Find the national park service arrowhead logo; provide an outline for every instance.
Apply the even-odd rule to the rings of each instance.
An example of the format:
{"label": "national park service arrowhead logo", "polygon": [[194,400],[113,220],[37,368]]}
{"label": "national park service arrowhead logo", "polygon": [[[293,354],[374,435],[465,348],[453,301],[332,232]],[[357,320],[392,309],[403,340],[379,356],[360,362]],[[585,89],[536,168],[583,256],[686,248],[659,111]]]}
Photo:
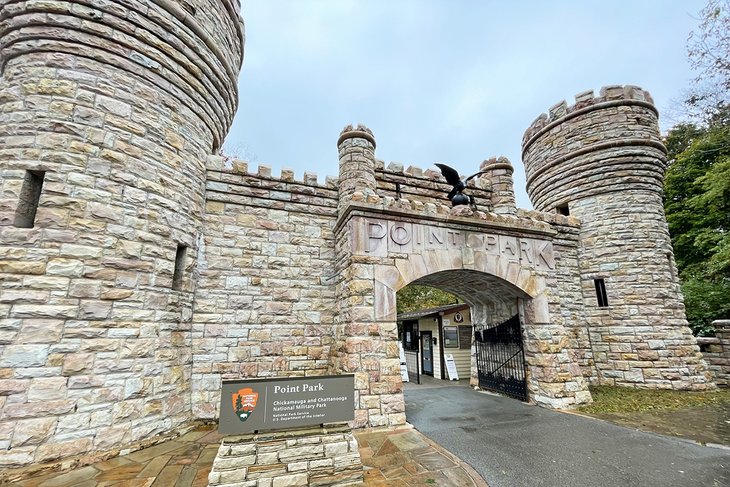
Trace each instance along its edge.
{"label": "national park service arrowhead logo", "polygon": [[250,388],[244,388],[232,393],[232,401],[234,410],[236,415],[240,421],[245,422],[252,413],[257,403],[259,394]]}

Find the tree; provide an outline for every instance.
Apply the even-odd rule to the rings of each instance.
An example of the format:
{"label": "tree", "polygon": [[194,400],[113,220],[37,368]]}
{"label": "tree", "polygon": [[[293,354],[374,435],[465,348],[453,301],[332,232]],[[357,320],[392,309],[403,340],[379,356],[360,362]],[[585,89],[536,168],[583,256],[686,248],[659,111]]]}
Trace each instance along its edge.
{"label": "tree", "polygon": [[712,330],[711,321],[730,317],[730,0],[708,0],[700,15],[698,28],[690,34],[687,47],[689,60],[697,75],[685,102],[698,123],[683,123],[672,128],[665,139],[670,165],[665,180],[665,209],[684,295],[688,320],[695,334],[709,334]]}
{"label": "tree", "polygon": [[688,278],[682,282],[682,290],[684,294],[687,318],[694,333],[699,336],[705,336],[712,335],[714,331],[712,324],[713,320],[730,317],[730,283],[726,281],[713,281],[696,278]]}
{"label": "tree", "polygon": [[730,105],[730,0],[709,0],[707,4],[700,12],[700,22],[697,29],[690,34],[688,41],[688,56],[691,66],[698,73],[686,100],[689,109],[702,120],[707,121],[721,113],[730,115],[725,109]]}
{"label": "tree", "polygon": [[671,130],[665,140],[669,153],[671,164],[665,179],[665,209],[679,269],[685,276],[702,276],[711,278],[730,277],[728,257],[730,238],[730,124],[721,124],[705,128],[690,124],[680,124]]}
{"label": "tree", "polygon": [[397,312],[402,313],[451,304],[455,304],[460,302],[457,296],[433,287],[418,285],[409,285],[397,292]]}
{"label": "tree", "polygon": [[682,284],[688,319],[694,332],[700,334],[709,334],[712,330],[711,321],[730,317],[730,126],[724,114],[730,107],[717,111],[718,116],[709,125],[679,124],[670,131],[665,140],[671,164],[665,179],[665,210]]}

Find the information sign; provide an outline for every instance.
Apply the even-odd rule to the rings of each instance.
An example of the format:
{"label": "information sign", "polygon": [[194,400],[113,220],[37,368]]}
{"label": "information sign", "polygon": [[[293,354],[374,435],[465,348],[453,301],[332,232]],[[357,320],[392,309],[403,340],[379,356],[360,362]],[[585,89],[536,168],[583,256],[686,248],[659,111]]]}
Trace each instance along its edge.
{"label": "information sign", "polygon": [[400,362],[400,366],[402,381],[405,382],[409,382],[409,376],[407,368],[407,364],[404,351],[402,343],[398,343]]}
{"label": "information sign", "polygon": [[242,434],[256,431],[284,429],[327,423],[350,421],[354,419],[354,374],[321,377],[268,379],[229,381],[223,381],[220,408],[219,432],[223,434]]}
{"label": "information sign", "polygon": [[459,380],[458,374],[453,356],[451,353],[446,356],[446,364],[449,380]]}

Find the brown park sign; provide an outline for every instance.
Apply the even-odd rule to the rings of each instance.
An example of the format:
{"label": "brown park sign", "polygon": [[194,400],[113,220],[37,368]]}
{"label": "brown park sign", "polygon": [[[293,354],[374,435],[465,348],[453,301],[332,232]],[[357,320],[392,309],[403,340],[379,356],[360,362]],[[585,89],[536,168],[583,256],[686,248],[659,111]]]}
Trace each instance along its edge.
{"label": "brown park sign", "polygon": [[223,381],[220,408],[219,432],[223,434],[243,434],[256,431],[273,430],[338,422],[346,422],[354,419],[354,375],[339,375],[319,377]]}

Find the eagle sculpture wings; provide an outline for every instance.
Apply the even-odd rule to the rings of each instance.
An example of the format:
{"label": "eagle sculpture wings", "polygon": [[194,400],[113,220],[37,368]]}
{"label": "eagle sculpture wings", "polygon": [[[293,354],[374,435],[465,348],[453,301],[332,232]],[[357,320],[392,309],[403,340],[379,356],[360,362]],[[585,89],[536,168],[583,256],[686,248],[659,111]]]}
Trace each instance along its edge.
{"label": "eagle sculpture wings", "polygon": [[447,197],[452,202],[452,206],[465,205],[473,204],[473,197],[465,195],[461,192],[466,188],[469,181],[475,177],[485,173],[487,171],[480,171],[462,180],[458,172],[454,169],[444,164],[436,163],[435,165],[439,168],[446,181],[453,186]]}

